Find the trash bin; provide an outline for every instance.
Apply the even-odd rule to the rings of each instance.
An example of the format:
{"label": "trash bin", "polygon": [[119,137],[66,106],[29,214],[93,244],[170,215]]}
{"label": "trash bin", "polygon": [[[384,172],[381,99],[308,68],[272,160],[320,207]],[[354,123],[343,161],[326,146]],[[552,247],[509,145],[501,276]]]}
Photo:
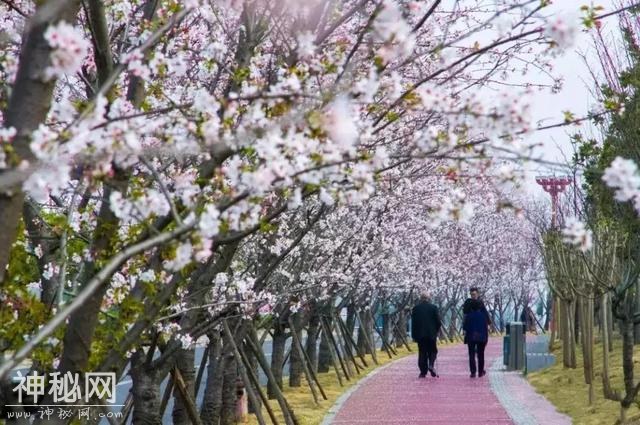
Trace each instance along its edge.
{"label": "trash bin", "polygon": [[504,366],[507,366],[509,362],[510,344],[510,323],[512,322],[506,322],[505,327],[505,335],[503,341],[503,362]]}
{"label": "trash bin", "polygon": [[510,322],[508,326],[509,341],[508,348],[509,353],[508,355],[507,370],[521,370],[525,369],[525,363],[526,359],[525,354],[525,343],[524,324],[521,322]]}
{"label": "trash bin", "polygon": [[507,334],[503,336],[503,365],[506,366],[508,365],[509,356],[510,340],[510,336],[511,335]]}

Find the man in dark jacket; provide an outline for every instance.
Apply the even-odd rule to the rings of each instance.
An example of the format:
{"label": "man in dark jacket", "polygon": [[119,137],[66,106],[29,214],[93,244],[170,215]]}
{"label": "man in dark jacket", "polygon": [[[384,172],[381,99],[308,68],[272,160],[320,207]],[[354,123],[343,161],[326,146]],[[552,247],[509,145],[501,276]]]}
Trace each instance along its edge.
{"label": "man in dark jacket", "polygon": [[[477,287],[471,287],[469,290],[470,297],[466,299],[463,305],[463,315],[465,315],[471,311],[471,307],[476,301],[480,303],[481,309],[486,316],[488,324],[491,324],[491,319],[489,314],[484,304],[479,295],[479,291]],[[464,344],[468,344],[466,333],[464,339]]]}
{"label": "man in dark jacket", "polygon": [[[489,323],[488,316],[482,302],[476,299],[469,303],[468,310],[464,317],[463,328],[465,332],[465,342],[468,346],[469,360],[469,365],[471,374],[471,378],[475,378],[477,371],[480,378],[486,374],[484,367],[484,353],[488,340],[488,327]],[[476,369],[476,354],[477,356],[478,364]]]}
{"label": "man in dark jacket", "polygon": [[418,364],[420,371],[419,378],[425,378],[428,371],[432,377],[436,377],[435,364],[437,353],[437,339],[442,323],[436,306],[429,302],[429,293],[423,292],[420,297],[420,302],[412,309],[412,338],[418,345],[419,354],[418,359]]}
{"label": "man in dark jacket", "polygon": [[[469,293],[470,297],[466,299],[463,305],[463,314],[467,314],[471,309],[471,306],[474,301],[479,301],[482,306],[482,308],[486,313],[486,307],[485,307],[483,302],[480,298],[479,293],[479,291],[477,287],[472,287],[469,289]],[[488,313],[487,311],[487,315],[488,317]]]}

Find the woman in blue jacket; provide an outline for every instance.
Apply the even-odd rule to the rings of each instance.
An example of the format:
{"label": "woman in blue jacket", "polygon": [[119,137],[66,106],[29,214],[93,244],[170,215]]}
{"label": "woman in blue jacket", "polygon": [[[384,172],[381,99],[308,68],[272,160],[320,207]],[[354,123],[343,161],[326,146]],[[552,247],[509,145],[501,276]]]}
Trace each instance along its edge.
{"label": "woman in blue jacket", "polygon": [[[477,371],[480,378],[486,374],[484,367],[484,353],[486,345],[488,341],[488,332],[489,318],[482,302],[478,300],[472,300],[469,304],[469,308],[464,317],[463,328],[465,332],[465,342],[468,346],[469,358],[469,365],[471,374],[471,378],[475,378]],[[477,356],[478,364],[476,369],[476,354]]]}

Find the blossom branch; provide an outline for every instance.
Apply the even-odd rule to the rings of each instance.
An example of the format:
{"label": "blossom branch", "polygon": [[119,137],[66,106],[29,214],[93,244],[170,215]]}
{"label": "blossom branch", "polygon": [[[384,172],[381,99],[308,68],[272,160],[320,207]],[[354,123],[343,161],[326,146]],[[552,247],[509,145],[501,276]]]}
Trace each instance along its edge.
{"label": "blossom branch", "polygon": [[111,258],[99,272],[84,286],[82,290],[70,303],[66,305],[52,318],[12,356],[0,365],[0,378],[4,377],[7,373],[29,355],[42,341],[53,333],[59,327],[64,324],[66,319],[88,301],[95,291],[99,288],[130,258],[147,250],[170,241],[193,229],[195,222],[188,222],[171,231],[165,232],[149,239],[126,248]]}

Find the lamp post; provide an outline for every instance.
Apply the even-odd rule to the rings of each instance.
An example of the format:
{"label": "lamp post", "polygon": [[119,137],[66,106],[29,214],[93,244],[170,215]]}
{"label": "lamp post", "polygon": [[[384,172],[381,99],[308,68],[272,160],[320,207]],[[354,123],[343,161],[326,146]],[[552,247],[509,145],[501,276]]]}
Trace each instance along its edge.
{"label": "lamp post", "polygon": [[563,192],[572,181],[571,177],[567,176],[542,176],[540,177],[536,177],[536,182],[542,187],[544,191],[550,194],[552,202],[552,213],[551,224],[554,229],[557,225],[557,215],[559,194]]}

